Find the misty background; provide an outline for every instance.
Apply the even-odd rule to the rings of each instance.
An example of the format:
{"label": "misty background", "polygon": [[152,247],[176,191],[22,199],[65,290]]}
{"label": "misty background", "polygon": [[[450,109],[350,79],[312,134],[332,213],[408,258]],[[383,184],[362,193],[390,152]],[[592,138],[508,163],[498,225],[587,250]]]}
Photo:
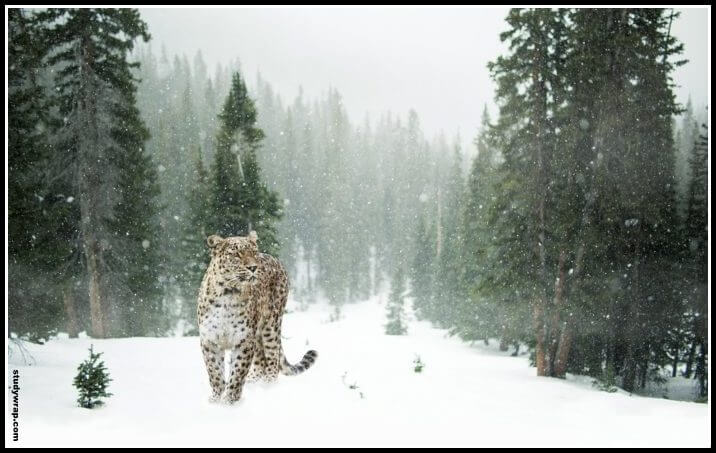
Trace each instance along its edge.
{"label": "misty background", "polygon": [[[506,29],[505,19],[509,8],[455,7],[451,8],[405,7],[361,8],[340,7],[332,8],[140,8],[140,13],[149,25],[155,52],[163,45],[169,54],[186,54],[189,58],[201,49],[210,71],[237,58],[247,79],[252,80],[259,71],[284,99],[294,99],[301,85],[307,98],[317,98],[330,87],[337,88],[343,96],[351,121],[360,123],[366,114],[374,119],[386,111],[403,114],[411,108],[418,112],[426,133],[432,137],[442,131],[452,139],[459,130],[463,149],[469,156],[475,152],[472,142],[478,128],[484,104],[495,117],[494,86],[486,64],[507,50],[498,35]],[[704,8],[674,8],[682,15],[672,24],[672,34],[686,45],[682,57],[689,60],[689,64],[675,69],[673,76],[676,83],[677,101],[685,105],[691,94],[697,111],[701,111],[702,101],[707,98],[708,60],[707,15]]]}

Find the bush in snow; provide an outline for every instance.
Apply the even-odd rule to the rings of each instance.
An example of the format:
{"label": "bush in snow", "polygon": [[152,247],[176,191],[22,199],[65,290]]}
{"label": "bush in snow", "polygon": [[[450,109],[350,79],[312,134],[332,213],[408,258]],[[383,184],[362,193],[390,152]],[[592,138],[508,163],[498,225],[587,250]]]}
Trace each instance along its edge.
{"label": "bush in snow", "polygon": [[106,391],[108,384],[112,379],[110,379],[103,362],[98,360],[102,353],[94,353],[91,345],[90,350],[90,358],[79,365],[78,369],[78,373],[74,380],[74,385],[79,391],[78,403],[81,407],[88,408],[103,404],[100,398],[106,398],[113,395]]}
{"label": "bush in snow", "polygon": [[412,362],[415,364],[414,371],[417,373],[423,372],[422,371],[424,367],[425,366],[423,362],[421,361],[420,356],[416,356],[415,360]]}
{"label": "bush in snow", "polygon": [[359,387],[355,381],[353,384],[348,384],[346,381],[347,376],[348,372],[345,372],[342,376],[342,381],[345,386],[352,390],[358,390],[359,395],[361,399],[364,399],[365,397],[362,391],[359,390]]}

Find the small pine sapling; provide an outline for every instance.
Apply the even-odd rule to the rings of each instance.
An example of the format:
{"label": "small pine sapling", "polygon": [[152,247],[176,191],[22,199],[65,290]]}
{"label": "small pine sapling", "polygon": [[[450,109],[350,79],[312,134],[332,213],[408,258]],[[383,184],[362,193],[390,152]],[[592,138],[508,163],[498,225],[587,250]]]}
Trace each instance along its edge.
{"label": "small pine sapling", "polygon": [[417,373],[421,373],[425,365],[421,360],[420,358],[421,357],[416,355],[416,357],[413,362],[415,366],[414,367],[414,371]]}
{"label": "small pine sapling", "polygon": [[90,358],[81,363],[78,368],[78,373],[74,380],[73,385],[79,390],[79,397],[77,401],[81,408],[93,408],[94,406],[104,404],[99,398],[107,398],[113,395],[106,391],[108,384],[112,381],[109,377],[103,361],[98,361],[102,353],[94,353],[92,345],[89,350],[90,352]]}

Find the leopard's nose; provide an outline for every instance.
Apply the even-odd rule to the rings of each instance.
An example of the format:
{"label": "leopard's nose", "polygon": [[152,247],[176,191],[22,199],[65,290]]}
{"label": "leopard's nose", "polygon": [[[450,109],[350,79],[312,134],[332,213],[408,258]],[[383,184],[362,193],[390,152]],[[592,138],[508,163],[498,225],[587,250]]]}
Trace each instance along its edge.
{"label": "leopard's nose", "polygon": [[247,267],[252,273],[256,273],[255,272],[257,268],[257,266],[247,266]]}

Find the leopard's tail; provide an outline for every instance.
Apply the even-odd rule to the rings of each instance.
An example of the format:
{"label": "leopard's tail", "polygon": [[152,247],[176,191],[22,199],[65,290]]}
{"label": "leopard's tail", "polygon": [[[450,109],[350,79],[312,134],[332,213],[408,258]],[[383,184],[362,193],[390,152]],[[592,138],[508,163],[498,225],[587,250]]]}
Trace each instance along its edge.
{"label": "leopard's tail", "polygon": [[315,363],[318,353],[314,350],[310,350],[305,353],[302,359],[298,364],[294,365],[290,364],[287,360],[282,349],[281,354],[281,372],[285,375],[295,375],[299,374],[303,372],[309,368]]}

